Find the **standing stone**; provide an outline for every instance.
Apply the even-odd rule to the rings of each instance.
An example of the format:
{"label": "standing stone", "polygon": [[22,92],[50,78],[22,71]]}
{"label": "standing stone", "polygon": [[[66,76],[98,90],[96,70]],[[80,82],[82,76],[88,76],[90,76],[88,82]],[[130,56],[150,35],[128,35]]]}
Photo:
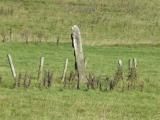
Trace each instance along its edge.
{"label": "standing stone", "polygon": [[78,84],[77,88],[79,88],[79,83],[82,82],[87,82],[85,71],[85,59],[83,53],[82,46],[82,42],[81,38],[80,31],[77,25],[74,25],[72,28],[71,38],[72,40],[72,47],[74,48],[75,64],[75,69],[77,70],[78,74]]}

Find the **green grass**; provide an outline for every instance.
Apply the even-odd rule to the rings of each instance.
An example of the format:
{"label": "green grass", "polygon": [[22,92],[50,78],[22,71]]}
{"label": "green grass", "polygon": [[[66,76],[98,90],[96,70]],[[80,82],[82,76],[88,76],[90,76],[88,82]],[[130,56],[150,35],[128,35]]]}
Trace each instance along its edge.
{"label": "green grass", "polygon": [[44,41],[56,41],[59,35],[61,42],[70,42],[71,25],[77,24],[82,32],[83,43],[88,44],[136,44],[155,44],[160,43],[160,38],[159,29],[160,25],[159,16],[160,18],[159,9],[160,4],[159,0],[154,0],[150,1],[146,0],[141,1],[137,0],[132,0],[127,1],[123,0],[113,0],[115,1],[107,0],[95,0],[94,2],[86,0],[77,1],[69,0],[40,0],[37,3],[36,0],[13,0],[15,1],[7,0],[0,1],[0,14],[1,28],[0,33],[2,36],[6,35],[6,39],[9,38],[9,31],[11,27],[13,31],[13,39],[16,41],[24,41],[25,39],[23,38],[24,34],[27,35],[30,41],[41,39]]}
{"label": "green grass", "polygon": [[[159,70],[160,50],[159,46],[147,45],[129,45],[105,46],[107,45],[99,46],[91,46],[85,45],[83,46],[85,55],[88,61],[87,68],[87,74],[90,72],[95,74],[96,76],[101,75],[101,81],[104,81],[105,77],[109,75],[112,79],[117,69],[117,62],[120,58],[123,63],[124,77],[126,80],[128,72],[128,59],[132,58],[136,58],[138,63],[138,83],[135,90],[131,91],[127,91],[127,83],[125,86],[125,92],[121,93],[121,81],[118,85],[117,89],[113,92],[109,91],[108,92],[104,91],[106,85],[102,84],[103,91],[95,90],[83,91],[86,89],[86,85],[82,85],[81,90],[70,90],[66,88],[63,88],[63,84],[60,83],[65,60],[67,57],[69,61],[67,72],[68,75],[74,68],[74,62],[73,49],[69,43],[62,43],[58,46],[54,43],[50,42],[48,43],[44,42],[40,43],[29,43],[27,46],[25,43],[13,42],[6,43],[0,43],[1,52],[0,68],[0,72],[3,79],[3,83],[0,88],[0,107],[0,119],[74,119],[79,119],[77,120],[86,119],[149,119],[159,119],[159,95],[160,91],[159,87],[160,83]],[[11,54],[16,71],[16,73],[22,72],[23,76],[25,72],[32,75],[32,83],[30,88],[26,91],[23,87],[19,88],[13,89],[13,80],[6,54]],[[53,85],[51,88],[39,90],[39,82],[37,79],[39,62],[40,56],[44,56],[44,69],[54,70],[54,76]],[[145,82],[144,92],[140,91],[140,84],[141,80]]]}
{"label": "green grass", "polygon": [[17,90],[5,89],[1,98],[2,102],[1,103],[1,114],[0,118],[3,119],[58,119],[56,120],[63,119],[72,120],[76,119],[80,120],[85,119],[91,119],[95,120],[100,119],[142,119],[153,119],[158,120],[159,116],[159,103],[158,96],[152,94],[137,92],[128,92],[124,93],[118,92],[110,92],[88,91],[90,92],[81,91],[67,90],[61,91],[58,89],[52,88],[54,89],[45,90],[41,91],[38,89],[31,89],[26,91],[24,90]]}
{"label": "green grass", "polygon": [[[160,8],[160,4],[159,0],[145,0],[141,1],[137,0],[52,0],[0,0],[0,22],[1,27],[0,32],[0,77],[2,77],[3,83],[0,83],[0,120],[16,119],[51,120],[95,120],[114,119],[135,120],[139,119],[148,120],[158,120],[160,117],[160,72],[160,36],[159,32],[160,26],[160,16],[159,12]],[[86,91],[86,84],[81,85],[81,90],[64,88],[61,82],[62,73],[66,58],[70,59],[69,60],[67,71],[67,77],[73,69],[74,70],[74,59],[70,36],[71,32],[71,28],[75,23],[80,29],[83,41],[83,48],[87,63],[86,74],[93,73],[97,76],[99,76],[102,83],[102,91],[98,90],[99,89]],[[32,82],[29,89],[24,89],[22,84],[20,88],[13,88],[14,80],[12,76],[7,56],[7,53],[11,55],[17,75],[21,72],[24,79],[25,73],[32,76]],[[54,71],[53,87],[40,89],[39,86],[38,73],[40,57],[44,57],[44,70]],[[127,91],[128,59],[137,58],[138,68],[138,79],[136,83],[136,89],[131,91]],[[123,66],[123,73],[124,81],[120,81],[115,91],[105,91],[105,79],[108,75],[112,81],[117,70],[118,59],[122,60]],[[10,38],[10,28],[12,28],[13,42],[9,42]],[[140,92],[142,82],[144,82],[144,91]],[[60,42],[59,47],[55,44],[59,36]],[[124,82],[125,89],[122,93],[122,86]],[[24,43],[28,37],[29,44]],[[37,42],[41,40],[43,42]],[[2,42],[4,40],[7,42]]]}

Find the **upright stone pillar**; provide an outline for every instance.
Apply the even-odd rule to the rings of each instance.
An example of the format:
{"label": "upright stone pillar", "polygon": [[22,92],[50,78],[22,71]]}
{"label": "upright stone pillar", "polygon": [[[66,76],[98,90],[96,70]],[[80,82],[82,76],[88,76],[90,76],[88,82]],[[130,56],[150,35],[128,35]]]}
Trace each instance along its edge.
{"label": "upright stone pillar", "polygon": [[85,59],[83,53],[82,46],[82,42],[81,38],[80,31],[77,25],[74,25],[72,28],[71,38],[72,40],[72,47],[74,48],[75,64],[75,69],[77,70],[78,74],[78,84],[77,88],[79,88],[79,83],[82,82],[87,82],[85,71]]}

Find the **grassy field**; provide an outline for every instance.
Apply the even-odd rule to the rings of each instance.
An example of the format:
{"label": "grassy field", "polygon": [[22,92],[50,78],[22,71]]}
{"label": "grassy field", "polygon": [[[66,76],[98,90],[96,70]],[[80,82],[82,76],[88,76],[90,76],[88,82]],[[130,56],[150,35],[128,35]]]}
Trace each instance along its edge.
{"label": "grassy field", "polygon": [[79,0],[81,1],[73,0],[12,0],[0,0],[0,16],[1,26],[0,33],[2,38],[9,40],[9,36],[10,28],[12,28],[13,38],[16,41],[25,41],[26,37],[31,41],[37,40],[50,41],[56,41],[59,36],[61,42],[70,42],[70,37],[71,27],[75,24],[79,26],[82,33],[83,39],[85,44],[141,44],[155,44],[160,43],[160,36],[159,32],[160,24],[159,17],[160,19],[160,13],[159,15],[160,7],[159,9],[160,4],[159,0],[154,0],[150,1],[146,0],[141,1],[137,0],[113,0],[115,1],[107,0],[95,0],[94,2],[89,0]]}
{"label": "grassy field", "polygon": [[[65,60],[67,57],[69,60],[67,75],[74,69],[74,61],[73,50],[70,43],[63,43],[58,46],[54,43],[31,43],[27,45],[25,43],[13,42],[7,43],[0,43],[1,52],[0,71],[3,81],[0,88],[1,93],[0,100],[0,119],[74,119],[79,119],[77,120],[86,119],[155,119],[159,119],[160,100],[159,96],[160,92],[160,77],[159,70],[160,50],[159,46],[147,45],[134,45],[130,46],[126,45],[110,46],[92,46],[84,45],[84,53],[88,60],[87,69],[87,74],[90,72],[95,74],[97,76],[101,75],[101,81],[104,81],[106,76],[110,76],[113,77],[117,69],[117,62],[120,58],[123,63],[124,81],[127,82],[128,68],[128,59],[133,58],[137,58],[138,64],[138,83],[145,82],[143,93],[140,90],[140,84],[136,84],[136,90],[128,91],[126,83],[125,86],[125,91],[121,93],[122,82],[118,83],[118,88],[114,91],[105,91],[105,84],[102,85],[102,91],[98,90],[93,90],[85,91],[86,85],[82,86],[80,90],[73,90],[66,88],[64,88],[60,78],[61,78]],[[13,89],[13,85],[14,81],[10,69],[6,54],[11,54],[16,71],[16,73],[22,72],[23,77],[26,72],[32,75],[32,83],[29,89],[24,89],[22,84],[20,88]],[[44,69],[54,70],[54,75],[53,86],[50,88],[39,89],[39,82],[37,77],[38,73],[39,59],[42,55],[45,59],[44,64]]]}
{"label": "grassy field", "polygon": [[[160,20],[160,4],[159,0],[154,0],[150,1],[146,0],[141,1],[137,0],[94,0],[94,2],[90,0],[4,0],[0,0],[0,23],[1,27],[0,32],[0,76],[2,79],[2,83],[0,83],[0,119],[5,120],[25,119],[28,120],[53,120],[111,120],[119,119],[128,120],[158,120],[160,117],[160,71]],[[93,73],[102,83],[102,90],[96,89],[86,91],[86,84],[82,85],[80,90],[65,88],[61,82],[62,74],[66,58],[70,59],[69,60],[67,72],[67,77],[69,77],[70,72],[74,70],[74,62],[73,50],[70,36],[71,32],[71,28],[74,24],[78,25],[80,29],[83,41],[83,46],[84,54],[87,59],[87,63],[86,74]],[[22,79],[24,79],[25,74],[30,75],[32,79],[30,88],[24,89],[22,80],[20,88],[14,88],[14,79],[12,76],[7,56],[7,53],[11,55],[17,75],[22,72]],[[38,79],[38,73],[40,57],[44,57],[44,70],[48,70],[53,71],[53,82],[52,87],[39,88],[40,81]],[[135,90],[128,91],[128,60],[133,58],[137,59],[138,66],[137,67],[138,76],[135,86]],[[123,81],[120,81],[114,91],[106,91],[105,80],[107,76],[113,81],[118,65],[118,60],[122,60],[123,66]],[[13,41],[10,43],[10,29],[12,29]],[[145,83],[143,93],[141,90],[141,83]],[[56,42],[59,37],[60,41],[58,47]],[[26,40],[28,40],[29,44],[25,44]],[[124,92],[121,91],[124,84]]]}

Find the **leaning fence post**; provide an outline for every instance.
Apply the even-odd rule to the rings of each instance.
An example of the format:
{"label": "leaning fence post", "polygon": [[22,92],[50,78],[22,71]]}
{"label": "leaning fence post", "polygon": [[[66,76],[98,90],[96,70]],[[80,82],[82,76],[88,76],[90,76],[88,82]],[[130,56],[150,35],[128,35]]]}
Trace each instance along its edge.
{"label": "leaning fence post", "polygon": [[41,73],[43,68],[44,58],[45,57],[41,57],[40,60],[40,62],[38,74],[38,79],[42,78],[41,77]]}
{"label": "leaning fence post", "polygon": [[12,59],[10,54],[7,55],[9,62],[12,73],[13,77],[16,78],[16,74],[12,60]]}
{"label": "leaning fence post", "polygon": [[81,38],[80,31],[77,25],[74,25],[72,28],[71,38],[72,40],[72,45],[74,49],[75,61],[75,67],[78,73],[78,83],[77,87],[79,90],[79,86],[80,82],[87,82],[86,78],[85,69],[85,65],[83,52],[82,47],[82,42]]}
{"label": "leaning fence post", "polygon": [[65,62],[65,64],[62,77],[62,81],[63,83],[66,75],[66,74],[68,62],[68,57]]}

